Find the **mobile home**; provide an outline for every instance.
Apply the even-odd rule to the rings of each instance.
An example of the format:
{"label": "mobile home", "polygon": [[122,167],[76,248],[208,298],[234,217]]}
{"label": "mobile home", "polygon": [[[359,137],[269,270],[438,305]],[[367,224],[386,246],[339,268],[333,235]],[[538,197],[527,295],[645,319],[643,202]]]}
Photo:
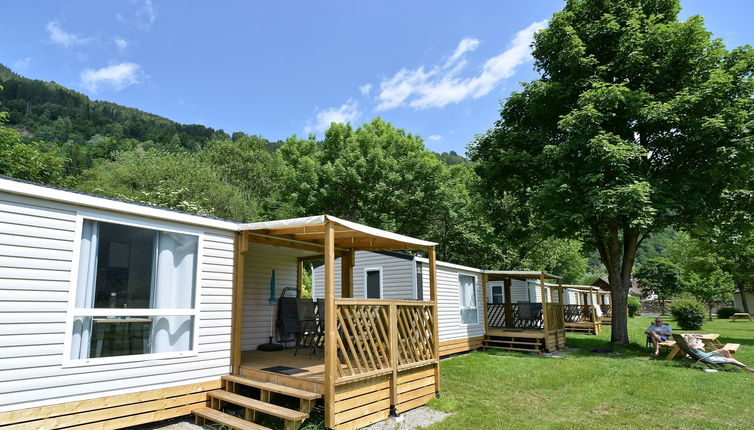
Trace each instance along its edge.
{"label": "mobile home", "polygon": [[[403,236],[324,215],[246,225],[7,179],[0,180],[0,421],[18,428],[57,428],[86,425],[98,428],[120,428],[194,413],[199,421],[215,422],[238,428],[252,427],[249,422],[219,411],[226,405],[236,405],[250,421],[258,411],[282,419],[286,429],[298,427],[318,401],[323,403],[326,427],[349,429],[366,425],[427,403],[440,389],[434,243]],[[428,300],[353,299],[355,252],[375,249],[420,249],[428,252]],[[315,357],[289,349],[265,348],[276,329],[271,306],[284,286],[300,291],[303,260],[324,258],[323,300],[309,329],[324,355]],[[277,395],[299,401],[293,410],[269,403]],[[347,261],[335,277],[335,256]],[[337,277],[342,289],[336,294],[334,286]]]}

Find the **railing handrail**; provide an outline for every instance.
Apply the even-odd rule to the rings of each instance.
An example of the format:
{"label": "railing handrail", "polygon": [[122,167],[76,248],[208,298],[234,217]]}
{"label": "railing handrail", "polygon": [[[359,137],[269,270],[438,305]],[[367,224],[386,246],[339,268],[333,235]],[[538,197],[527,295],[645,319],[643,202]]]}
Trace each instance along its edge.
{"label": "railing handrail", "polygon": [[436,301],[426,301],[403,299],[376,299],[354,298],[339,298],[334,300],[336,305],[370,305],[379,306],[381,305],[388,306],[392,304],[408,306],[434,306]]}

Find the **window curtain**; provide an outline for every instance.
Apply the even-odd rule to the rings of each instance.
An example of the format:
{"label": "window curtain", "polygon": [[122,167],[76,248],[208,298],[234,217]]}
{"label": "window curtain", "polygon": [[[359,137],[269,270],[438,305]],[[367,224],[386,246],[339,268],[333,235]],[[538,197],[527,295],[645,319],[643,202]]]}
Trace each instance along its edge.
{"label": "window curtain", "polygon": [[[92,308],[94,303],[99,237],[99,225],[96,221],[84,220],[83,224],[81,241],[75,304],[76,308]],[[74,318],[71,354],[71,359],[83,359],[90,358],[90,351],[92,324],[92,317]]]}
{"label": "window curtain", "polygon": [[[153,287],[152,308],[157,309],[189,309],[193,307],[195,291],[186,287],[195,285],[195,275],[196,271],[198,238],[194,236],[165,232],[157,232],[156,257],[156,268]],[[193,321],[191,316],[153,316],[151,353],[155,353],[190,350],[192,346]]]}
{"label": "window curtain", "polygon": [[473,324],[478,322],[477,319],[476,309],[477,305],[476,302],[475,285],[474,278],[470,276],[460,276],[459,282],[461,286],[460,290],[461,314],[462,322],[465,324]]}

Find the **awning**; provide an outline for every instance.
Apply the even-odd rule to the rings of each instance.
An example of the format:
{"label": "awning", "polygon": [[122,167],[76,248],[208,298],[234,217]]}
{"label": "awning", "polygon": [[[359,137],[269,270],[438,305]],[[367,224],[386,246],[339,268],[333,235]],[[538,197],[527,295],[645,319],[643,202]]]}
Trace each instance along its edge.
{"label": "awning", "polygon": [[335,223],[335,248],[341,248],[359,250],[394,250],[423,249],[436,246],[437,243],[414,238],[352,222],[329,215],[318,215],[307,217],[242,224],[238,227],[240,231],[246,231],[259,238],[303,244],[313,244],[318,247],[324,244],[324,229],[327,222]]}
{"label": "awning", "polygon": [[544,272],[540,271],[511,271],[489,270],[482,272],[488,275],[488,280],[494,281],[497,280],[502,280],[507,278],[522,279],[538,279],[541,277],[548,279],[562,280],[562,277]]}

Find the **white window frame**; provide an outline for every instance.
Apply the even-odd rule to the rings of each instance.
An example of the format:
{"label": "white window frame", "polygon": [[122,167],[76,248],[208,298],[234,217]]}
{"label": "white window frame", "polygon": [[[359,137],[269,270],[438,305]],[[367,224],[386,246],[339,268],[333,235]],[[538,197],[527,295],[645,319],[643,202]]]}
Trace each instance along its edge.
{"label": "white window frame", "polygon": [[363,270],[363,284],[364,288],[363,293],[363,297],[368,300],[367,276],[367,272],[374,271],[379,271],[379,287],[380,297],[373,300],[380,300],[384,298],[383,283],[383,271],[382,267],[365,267]]}
{"label": "white window frame", "polygon": [[[204,233],[200,230],[180,227],[161,223],[157,223],[126,215],[122,216],[115,216],[98,212],[78,211],[76,217],[69,297],[67,308],[62,368],[136,362],[163,359],[191,357],[198,357],[198,349],[200,318],[201,276],[203,268],[203,249]],[[78,283],[79,262],[81,250],[81,238],[84,220],[109,223],[160,231],[197,236],[197,259],[196,263],[194,309],[142,309],[128,308],[120,309],[76,308],[76,302]],[[81,316],[111,316],[122,317],[145,316],[193,316],[192,350],[184,351],[140,354],[82,359],[71,359],[73,329],[74,319]]]}
{"label": "white window frame", "polygon": [[[479,312],[478,287],[478,277],[475,275],[464,273],[457,273],[458,297],[458,302],[459,310],[458,315],[460,327],[461,326],[465,327],[470,326],[476,326],[480,325]],[[474,278],[474,301],[475,307],[473,308],[461,306],[461,299],[462,295],[461,284],[460,280],[461,276],[466,276]],[[469,324],[463,322],[462,313],[463,310],[475,309],[476,318],[476,323],[467,323]]]}

